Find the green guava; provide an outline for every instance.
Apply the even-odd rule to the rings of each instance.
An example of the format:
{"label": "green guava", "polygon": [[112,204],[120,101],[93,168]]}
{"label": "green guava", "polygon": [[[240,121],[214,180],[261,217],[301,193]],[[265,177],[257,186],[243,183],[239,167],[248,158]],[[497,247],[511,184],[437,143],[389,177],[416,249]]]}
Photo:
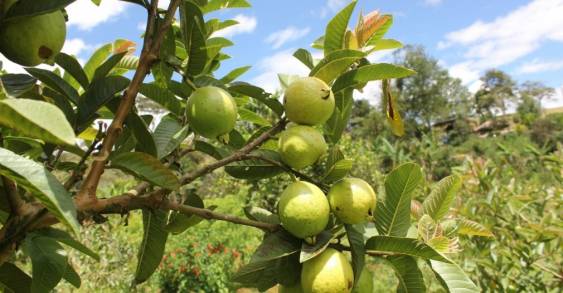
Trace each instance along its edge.
{"label": "green guava", "polygon": [[306,293],[328,292],[333,293],[344,293],[351,292],[354,282],[353,270],[351,265],[344,254],[332,248],[328,248],[317,256],[307,261],[303,265],[301,275],[301,282],[303,290]]}
{"label": "green guava", "polygon": [[290,184],[281,194],[278,206],[278,212],[282,226],[290,233],[299,238],[303,239],[317,235],[325,228],[329,220],[330,207],[325,195],[320,188],[313,184],[303,181],[297,181]]}
{"label": "green guava", "polygon": [[291,167],[298,170],[312,165],[326,152],[328,148],[323,136],[318,130],[309,126],[298,125],[289,128],[282,132],[279,139],[278,148],[282,161]]}
{"label": "green guava", "polygon": [[346,178],[339,181],[332,186],[328,194],[328,199],[333,212],[343,223],[350,224],[357,224],[364,223],[372,217],[376,202],[376,194],[370,185],[362,179],[354,178]]}
{"label": "green guava", "polygon": [[[45,62],[52,63],[54,58],[61,50],[65,42],[66,34],[66,27],[65,18],[60,9],[53,12],[29,17],[23,17],[6,20],[0,27],[0,51],[5,57],[14,62],[23,66],[35,66]],[[5,14],[10,6],[16,2],[16,0],[6,0],[2,13]]]}
{"label": "green guava", "polygon": [[315,77],[304,77],[293,82],[286,88],[284,99],[284,105],[287,117],[291,121],[299,124],[310,125],[315,125],[322,124],[328,120],[334,111],[335,105],[335,101],[333,93],[328,85],[323,81]]}
{"label": "green guava", "polygon": [[358,282],[356,286],[353,290],[352,292],[355,293],[373,293],[374,289],[373,279],[373,275],[368,269],[364,267],[360,275]]}
{"label": "green guava", "polygon": [[229,133],[235,126],[237,115],[237,106],[233,97],[226,91],[220,88],[211,86],[196,89],[190,97],[187,104],[187,116],[190,127],[197,133],[209,139],[214,139],[222,135]]}
{"label": "green guava", "polygon": [[300,283],[296,284],[296,285],[289,287],[281,285],[279,285],[278,289],[278,293],[303,293],[303,290]]}

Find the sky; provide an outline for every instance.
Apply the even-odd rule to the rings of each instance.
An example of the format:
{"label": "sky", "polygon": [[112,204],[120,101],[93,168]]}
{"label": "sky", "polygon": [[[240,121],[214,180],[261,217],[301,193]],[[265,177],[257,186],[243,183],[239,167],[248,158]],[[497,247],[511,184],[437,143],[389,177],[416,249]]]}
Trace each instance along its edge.
{"label": "sky", "polygon": [[[556,89],[557,93],[553,99],[543,104],[548,107],[563,106],[563,0],[394,0],[359,0],[350,25],[355,25],[359,10],[365,13],[375,10],[394,15],[394,23],[385,38],[394,38],[405,44],[420,45],[455,77],[459,78],[474,93],[480,87],[479,76],[488,69],[496,68],[507,72],[519,83],[529,80],[541,82]],[[222,10],[206,16],[206,18],[235,19],[240,23],[215,35],[230,38],[236,45],[225,50],[233,58],[224,62],[218,73],[218,77],[237,67],[251,65],[252,69],[239,79],[257,84],[270,91],[279,87],[277,73],[306,75],[309,70],[291,55],[298,48],[310,48],[310,44],[322,34],[329,19],[349,2],[345,0],[289,0],[281,1],[251,0],[252,8]],[[103,0],[99,7],[92,4],[90,0],[78,0],[66,8],[69,16],[67,41],[63,51],[77,56],[83,63],[97,47],[118,38],[125,38],[135,41],[140,45],[140,37],[145,25],[145,12],[140,6],[117,0]],[[374,101],[378,100],[379,86],[373,82],[359,97]],[[370,57],[372,62],[393,62],[392,51],[385,51]],[[9,72],[22,71],[18,66],[7,61],[0,54],[0,59]],[[321,52],[311,49],[315,57],[321,57]],[[165,6],[168,0],[161,0],[161,6]]]}

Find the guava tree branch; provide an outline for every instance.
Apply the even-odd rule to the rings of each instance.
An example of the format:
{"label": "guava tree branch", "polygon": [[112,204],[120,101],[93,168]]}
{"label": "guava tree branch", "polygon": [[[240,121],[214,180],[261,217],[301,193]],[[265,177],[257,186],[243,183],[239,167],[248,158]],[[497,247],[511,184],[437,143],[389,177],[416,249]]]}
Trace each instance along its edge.
{"label": "guava tree branch", "polygon": [[76,201],[80,203],[95,202],[96,198],[96,193],[100,178],[104,171],[105,165],[114,145],[122,131],[124,122],[129,113],[134,105],[135,99],[145,78],[149,73],[152,65],[158,58],[158,54],[166,32],[170,27],[181,0],[172,0],[168,8],[166,15],[162,24],[155,35],[155,22],[158,16],[157,13],[158,0],[151,1],[151,7],[148,18],[144,43],[141,53],[138,66],[130,84],[124,93],[113,120],[104,138],[100,152],[95,155],[91,168],[76,197]]}

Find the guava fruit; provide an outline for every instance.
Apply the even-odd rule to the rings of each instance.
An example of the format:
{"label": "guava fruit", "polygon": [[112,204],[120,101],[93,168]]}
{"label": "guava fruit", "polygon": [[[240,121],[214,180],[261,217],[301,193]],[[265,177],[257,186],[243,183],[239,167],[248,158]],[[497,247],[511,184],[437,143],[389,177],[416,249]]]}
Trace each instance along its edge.
{"label": "guava fruit", "polygon": [[320,292],[341,293],[351,292],[354,282],[353,270],[351,265],[344,254],[332,248],[328,248],[317,256],[307,261],[303,265],[301,275],[301,282],[304,293],[316,293]]}
{"label": "guava fruit", "polygon": [[290,184],[281,194],[278,206],[278,212],[282,226],[290,233],[299,238],[303,239],[317,235],[325,228],[329,220],[330,207],[325,195],[319,187],[311,183],[303,181],[297,181]]}
{"label": "guava fruit", "polygon": [[309,126],[298,125],[289,128],[282,132],[279,139],[278,148],[282,161],[291,167],[298,170],[313,165],[327,150],[327,145],[322,134],[317,130]]}
{"label": "guava fruit", "polygon": [[211,86],[199,88],[193,92],[188,101],[187,106],[187,116],[190,127],[197,133],[209,139],[214,139],[222,135],[229,133],[235,126],[237,115],[237,106],[233,97],[226,91],[220,88]]}
{"label": "guava fruit", "polygon": [[353,290],[352,292],[355,293],[373,293],[374,289],[373,279],[373,275],[368,269],[364,267],[357,282],[356,286]]}
{"label": "guava fruit", "polygon": [[279,285],[278,289],[278,293],[303,293],[303,290],[300,283],[298,283],[295,285],[290,287],[281,285]]}
{"label": "guava fruit", "polygon": [[328,85],[323,81],[315,77],[304,77],[293,82],[286,88],[284,99],[284,105],[287,117],[291,121],[299,124],[308,125],[315,125],[322,124],[328,120],[334,111],[335,105],[335,101],[333,93]]}
{"label": "guava fruit", "polygon": [[[62,50],[66,36],[66,27],[65,18],[60,9],[53,12],[29,17],[24,17],[9,19],[2,23],[0,27],[0,51],[5,57],[14,62],[23,66],[35,66],[45,62],[52,63],[54,58]],[[3,15],[7,12],[10,6],[14,4],[17,0],[6,0],[2,12]]]}
{"label": "guava fruit", "polygon": [[350,224],[357,224],[364,223],[373,216],[373,212],[376,204],[376,194],[370,185],[362,179],[354,178],[346,178],[339,181],[332,186],[328,194],[328,199],[333,212],[343,223]]}

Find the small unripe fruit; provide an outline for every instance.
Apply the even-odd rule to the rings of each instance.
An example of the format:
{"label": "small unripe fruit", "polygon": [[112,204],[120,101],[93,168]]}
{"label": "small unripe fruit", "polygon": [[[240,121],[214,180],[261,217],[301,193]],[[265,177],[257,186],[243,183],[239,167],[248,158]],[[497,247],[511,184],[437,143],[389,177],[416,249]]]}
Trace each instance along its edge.
{"label": "small unripe fruit", "polygon": [[278,206],[278,212],[282,226],[289,232],[295,236],[302,239],[314,236],[322,232],[327,225],[329,220],[330,207],[325,195],[320,188],[315,185],[308,182],[301,181],[297,181],[292,183],[282,192]]}
{"label": "small unripe fruit", "polygon": [[305,77],[292,82],[285,91],[284,100],[285,111],[288,119],[293,122],[306,125],[315,125],[322,124],[328,120],[334,111],[335,105],[335,101],[333,93],[328,85],[323,81],[315,77]]}
{"label": "small unripe fruit", "polygon": [[287,129],[280,135],[279,144],[279,151],[282,161],[291,167],[298,170],[312,165],[327,151],[328,147],[321,133],[317,130],[309,126],[298,125]]}
{"label": "small unripe fruit", "polygon": [[373,275],[368,269],[364,267],[360,275],[359,280],[357,280],[357,284],[352,292],[355,293],[373,293],[374,289]]}
{"label": "small unripe fruit", "polygon": [[[60,9],[56,11],[40,15],[10,19],[3,22],[0,27],[0,51],[5,57],[14,62],[23,66],[35,66],[45,62],[51,62],[54,58],[61,50],[65,42],[66,34],[66,22],[63,14]],[[3,9],[2,14],[6,13],[10,7],[17,0],[6,0]]]}
{"label": "small unripe fruit", "polygon": [[233,97],[226,91],[220,88],[211,86],[196,89],[190,97],[187,104],[187,116],[190,127],[197,133],[209,139],[214,139],[222,135],[229,133],[235,126],[237,115],[237,106]]}
{"label": "small unripe fruit", "polygon": [[346,178],[339,181],[332,186],[328,194],[329,203],[333,212],[343,223],[350,224],[357,224],[364,223],[372,217],[376,202],[376,195],[373,189],[368,183],[361,179],[355,178]]}
{"label": "small unripe fruit", "polygon": [[304,293],[316,293],[321,292],[342,293],[351,292],[354,282],[353,270],[351,265],[344,254],[332,248],[328,248],[317,256],[305,262],[302,269],[301,276],[301,282]]}

